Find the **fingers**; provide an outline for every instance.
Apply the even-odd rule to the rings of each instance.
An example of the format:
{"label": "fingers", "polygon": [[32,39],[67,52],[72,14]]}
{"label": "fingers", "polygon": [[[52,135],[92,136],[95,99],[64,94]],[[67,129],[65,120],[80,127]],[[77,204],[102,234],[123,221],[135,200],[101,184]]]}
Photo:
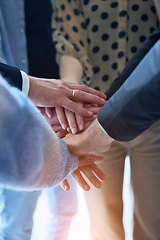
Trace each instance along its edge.
{"label": "fingers", "polygon": [[57,116],[57,117],[59,121],[59,122],[64,130],[67,129],[68,125],[66,117],[64,111],[63,107],[57,107],[55,108]]}
{"label": "fingers", "polygon": [[71,172],[71,175],[76,181],[79,185],[84,191],[89,191],[90,189],[90,187],[83,177],[79,170],[80,169],[76,169],[72,174]]}
{"label": "fingers", "polygon": [[64,190],[68,191],[70,188],[69,184],[67,180],[68,179],[64,179],[60,184],[60,185]]}
{"label": "fingers", "polygon": [[66,131],[64,130],[63,130],[62,126],[59,124],[55,124],[53,125],[52,126],[52,130],[56,133],[60,132],[61,131]]}
{"label": "fingers", "polygon": [[52,112],[52,108],[50,107],[45,107],[45,111],[48,117],[51,118],[52,118],[53,114]]}
{"label": "fingers", "polygon": [[64,130],[60,131],[56,134],[58,138],[59,137],[61,139],[65,137],[68,133],[68,131],[67,130]]}
{"label": "fingers", "polygon": [[[74,114],[74,113],[68,110],[65,110],[65,114],[70,128],[72,133],[74,134],[78,132],[78,130],[82,131],[84,128],[84,117],[78,114]],[[81,107],[83,108],[83,104],[79,102],[80,103],[76,103],[80,106],[78,107]]]}
{"label": "fingers", "polygon": [[101,188],[102,185],[100,180],[99,179],[94,173],[90,167],[91,166],[82,166],[84,167],[79,167],[79,170],[85,175],[92,185],[96,188]]}
{"label": "fingers", "polygon": [[79,162],[79,166],[78,164],[79,168],[81,166],[85,166],[93,164],[95,161],[93,158],[88,158],[84,156],[82,157],[80,157],[78,158]]}
{"label": "fingers", "polygon": [[76,134],[78,132],[78,128],[75,115],[73,112],[69,111],[66,109],[65,110],[65,115],[68,122],[69,127],[72,133],[72,134]]}
{"label": "fingers", "polygon": [[78,128],[80,131],[84,130],[84,122],[85,120],[83,116],[76,114],[75,113],[76,120],[78,127]]}
{"label": "fingers", "polygon": [[94,154],[85,154],[87,155],[78,158],[79,162],[79,168],[81,166],[92,165],[94,163],[98,163],[102,162],[104,158],[102,156],[98,156]]}
{"label": "fingers", "polygon": [[71,98],[72,100],[85,103],[85,102],[88,103],[98,104],[99,106],[103,106],[106,102],[106,100],[105,99],[98,96],[94,95],[93,94],[84,92],[76,89],[74,93],[74,99],[71,92]]}
{"label": "fingers", "polygon": [[94,173],[101,181],[105,181],[106,180],[106,176],[103,172],[96,164],[92,164],[91,166],[90,164],[90,169],[91,169],[93,173],[94,171]]}
{"label": "fingers", "polygon": [[102,98],[106,99],[106,95],[105,94],[100,92],[100,91],[94,89],[86,86],[85,85],[73,84],[67,83],[65,84],[68,88],[73,89],[77,89],[85,92],[88,93],[98,96],[101,98]]}
{"label": "fingers", "polygon": [[84,105],[85,108],[89,111],[93,112],[93,114],[97,114],[101,108],[102,107],[89,105]]}
{"label": "fingers", "polygon": [[47,122],[51,125],[55,124],[59,124],[59,121],[56,114],[55,109],[56,108],[47,108],[49,109],[51,110],[49,111],[53,113],[49,116],[53,115],[52,116],[51,118],[47,116],[49,115],[46,114],[46,108],[44,107],[37,107],[41,112],[41,113],[45,118]]}
{"label": "fingers", "polygon": [[[51,125],[55,124],[59,124],[59,119],[58,121],[57,115],[55,109],[56,108],[50,108],[50,113],[52,110],[52,114],[50,116],[52,115],[52,117],[48,117],[46,118],[47,122]],[[46,107],[45,110],[46,112]]]}
{"label": "fingers", "polygon": [[71,111],[72,112],[76,113],[85,117],[92,117],[93,115],[94,114],[90,111],[89,111],[83,107],[84,106],[78,104],[78,103],[72,101],[72,100],[67,99],[61,103],[64,108]]}

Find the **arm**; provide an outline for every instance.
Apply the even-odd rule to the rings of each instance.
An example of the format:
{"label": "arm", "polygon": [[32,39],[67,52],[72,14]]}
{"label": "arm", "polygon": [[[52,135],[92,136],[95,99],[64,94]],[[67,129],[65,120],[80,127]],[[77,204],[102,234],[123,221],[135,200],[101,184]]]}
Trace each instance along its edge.
{"label": "arm", "polygon": [[[73,1],[69,2],[64,0],[55,0],[53,6],[55,10],[53,16],[52,22],[52,26],[54,30],[53,35],[53,40],[55,43],[56,50],[58,54],[57,55],[57,60],[60,65],[61,61],[61,56],[66,55],[75,58],[79,61],[83,71],[80,77],[81,83],[85,82],[88,86],[92,80],[93,72],[91,62],[88,56],[88,34],[86,20],[81,12],[80,1]],[[65,5],[65,10],[60,6]],[[63,21],[59,20],[63,18]],[[71,68],[71,72],[74,70]],[[81,27],[81,23],[82,25],[84,27]],[[69,18],[66,16],[70,16]],[[76,31],[73,30],[76,29]]]}
{"label": "arm", "polygon": [[[30,83],[30,87],[29,91],[28,96],[36,106],[41,107],[60,107],[62,106],[67,109],[76,113],[89,117],[93,115],[93,114],[77,104],[73,101],[78,101],[94,103],[100,104],[102,106],[105,102],[105,95],[95,90],[88,87],[75,84],[64,83],[63,81],[52,79],[45,79],[37,78],[29,76]],[[0,63],[0,73],[11,82],[12,85],[16,85],[17,88],[22,83],[22,79],[20,71],[16,68]],[[73,100],[73,90],[76,89],[76,91]]]}
{"label": "arm", "polygon": [[85,191],[91,189],[87,183],[80,174],[80,170],[84,172],[90,182],[97,187],[101,186],[100,179],[105,181],[105,176],[95,164],[95,162],[103,161],[102,157],[92,155],[88,156],[80,156],[78,159],[69,153],[68,149],[64,141],[59,139],[40,113],[26,97],[23,93],[7,84],[0,76],[0,100],[1,104],[0,109],[0,143],[0,186],[2,187],[19,190],[27,190],[29,191],[49,187],[53,187],[59,183],[69,174],[75,170],[79,174],[73,173],[75,179]]}
{"label": "arm", "polygon": [[[60,67],[60,75],[61,79],[67,82],[82,83],[87,85],[91,83],[93,74],[91,62],[88,56],[88,34],[86,20],[81,12],[81,8],[80,3],[73,1],[69,3],[63,0],[58,1],[54,1],[54,8],[59,10],[54,13],[52,25],[55,31],[53,33],[53,39],[56,43],[57,57]],[[58,115],[62,116],[63,123],[68,118],[69,127],[73,134],[75,133],[84,129],[84,121],[87,121],[82,116],[76,115],[65,110],[65,117],[62,110],[63,109],[58,109]],[[60,19],[63,18],[63,21],[57,21],[57,19]],[[62,8],[63,4],[65,5],[65,9]],[[66,16],[70,16],[69,21]],[[75,32],[73,28],[78,29]]]}
{"label": "arm", "polygon": [[60,60],[60,77],[63,81],[68,82],[75,83],[79,84],[81,80],[83,72],[83,68],[80,62],[80,61],[73,57],[65,55],[61,55]]}
{"label": "arm", "polygon": [[[60,69],[59,67],[60,73],[60,77],[63,81],[67,82],[76,83],[80,83],[82,76],[83,72],[83,68],[79,60],[74,57],[66,55],[61,55],[60,58]],[[77,133],[79,127],[79,130],[83,130],[84,128],[84,117],[80,115],[74,115],[72,112],[68,111],[65,110],[65,115],[62,108],[58,108],[56,109],[57,113],[58,118],[59,116],[59,121],[65,123],[66,126],[69,125],[69,129],[71,129],[72,133]],[[82,106],[82,102],[81,104],[80,102],[76,104],[78,104]],[[67,123],[68,121],[68,125]]]}
{"label": "arm", "polygon": [[10,188],[27,190],[31,190],[54,186],[60,182],[66,175],[70,173],[78,167],[78,162],[77,158],[70,154],[63,140],[58,139],[55,134],[40,113],[25,96],[25,95],[15,88],[10,87],[1,77],[0,82],[0,100],[1,104],[0,109],[0,143],[1,141],[0,148],[0,182],[1,186]]}
{"label": "arm", "polygon": [[143,59],[138,65],[127,80],[98,113],[98,119],[100,123],[107,133],[112,137],[117,140],[122,141],[127,141],[133,139],[139,135],[148,128],[156,121],[160,118],[160,70],[159,66],[160,58],[160,40],[158,40],[153,46]]}
{"label": "arm", "polygon": [[160,70],[159,66],[160,58],[160,39],[154,45],[139,64],[130,76],[121,87],[109,100],[101,109],[98,114],[97,118],[84,132],[74,135],[68,134],[64,139],[68,146],[70,152],[76,155],[82,154],[86,154],[86,152],[97,151],[102,152],[107,150],[114,139],[120,141],[126,141],[131,140],[138,136],[160,118]]}

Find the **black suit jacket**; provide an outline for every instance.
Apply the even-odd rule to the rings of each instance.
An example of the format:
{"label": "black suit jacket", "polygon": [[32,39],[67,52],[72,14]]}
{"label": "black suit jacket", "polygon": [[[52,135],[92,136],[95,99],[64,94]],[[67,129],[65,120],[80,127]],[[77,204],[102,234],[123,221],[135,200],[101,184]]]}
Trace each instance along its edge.
{"label": "black suit jacket", "polygon": [[117,140],[124,141],[132,140],[148,128],[155,122],[160,118],[160,28],[158,28],[143,44],[141,48],[137,52],[122,73],[113,83],[107,93],[109,100],[102,109],[98,112],[98,120],[102,126],[111,137]]}
{"label": "black suit jacket", "polygon": [[0,73],[7,82],[11,85],[18,88],[18,89],[22,90],[22,78],[20,70],[18,68],[14,67],[1,63],[0,64]]}

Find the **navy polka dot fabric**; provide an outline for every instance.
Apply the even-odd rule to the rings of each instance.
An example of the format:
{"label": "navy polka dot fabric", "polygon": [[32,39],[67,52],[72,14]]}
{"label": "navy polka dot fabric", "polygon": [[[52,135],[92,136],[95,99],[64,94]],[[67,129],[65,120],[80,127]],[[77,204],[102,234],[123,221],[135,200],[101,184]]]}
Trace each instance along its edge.
{"label": "navy polka dot fabric", "polygon": [[124,68],[128,62],[136,52],[137,50],[149,35],[155,30],[158,25],[156,11],[153,0],[123,0],[119,1],[111,0],[54,0],[54,4],[57,11],[55,11],[53,22],[53,26],[62,34],[58,35],[56,30],[53,35],[57,50],[60,54],[64,54],[72,56],[78,59],[83,66],[84,72],[82,80],[83,83],[88,85],[103,92],[107,90],[112,82]]}

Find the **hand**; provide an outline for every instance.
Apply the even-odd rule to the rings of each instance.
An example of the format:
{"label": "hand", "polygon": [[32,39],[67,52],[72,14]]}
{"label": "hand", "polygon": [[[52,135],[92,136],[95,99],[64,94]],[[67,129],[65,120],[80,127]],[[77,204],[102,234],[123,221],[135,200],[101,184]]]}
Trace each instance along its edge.
{"label": "hand", "polygon": [[[79,105],[75,102],[81,102],[85,103],[98,104],[99,106],[103,106],[104,105],[106,101],[105,102],[106,95],[98,91],[83,85],[68,83],[61,80],[49,79],[43,79],[31,77],[29,77],[30,79],[30,89],[28,95],[28,96],[37,107],[62,107],[85,117],[92,117],[93,113],[89,111],[82,106]],[[74,97],[73,94],[73,90],[75,90],[74,93]]]}
{"label": "hand", "polygon": [[[90,105],[92,104],[84,104],[84,108],[88,109],[89,111],[93,112],[94,116],[89,118],[85,117],[84,117],[78,114],[76,114],[66,109],[60,108],[56,108],[57,118],[58,118],[60,123],[62,127],[62,129],[60,128],[59,127],[59,131],[63,129],[66,129],[69,131],[67,132],[73,132],[71,133],[75,134],[79,131],[85,130],[84,129],[85,122],[89,122],[93,121],[96,117],[95,115],[96,115],[101,108],[102,107],[94,106]],[[83,104],[79,102],[78,104],[82,105]],[[54,131],[54,127],[52,123],[53,129]],[[57,125],[56,128],[57,130]]]}
{"label": "hand", "polygon": [[90,153],[94,151],[101,152],[107,151],[110,147],[114,139],[111,138],[108,134],[103,131],[99,125],[98,121],[96,118],[87,129],[80,133],[74,134],[76,135],[71,134],[67,134],[63,139],[66,143],[69,150],[71,154],[73,154],[77,156],[86,155],[84,154]]}
{"label": "hand", "polygon": [[[106,176],[98,167],[95,163],[97,163],[103,161],[103,157],[98,156],[91,154],[89,154],[78,158],[79,162],[79,166],[71,175],[76,181],[79,185],[84,191],[88,191],[90,190],[90,186],[89,185],[84,178],[82,174],[83,173],[90,182],[95,188],[100,188],[102,184],[101,185],[101,181],[105,181],[106,180]],[[68,181],[65,179],[60,183],[61,187],[65,190],[69,190],[70,188]]]}
{"label": "hand", "polygon": [[57,125],[58,127],[59,123],[59,120],[57,116],[55,108],[52,108],[52,116],[50,119],[46,113],[45,107],[37,107],[40,111],[41,113],[45,118],[48,123],[52,126],[53,125]]}

